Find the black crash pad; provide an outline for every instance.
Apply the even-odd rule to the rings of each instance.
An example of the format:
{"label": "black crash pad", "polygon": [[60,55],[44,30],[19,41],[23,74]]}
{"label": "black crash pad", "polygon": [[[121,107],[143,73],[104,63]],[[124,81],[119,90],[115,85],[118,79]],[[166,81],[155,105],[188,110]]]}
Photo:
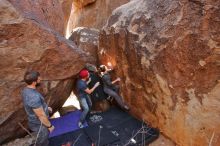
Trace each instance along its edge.
{"label": "black crash pad", "polygon": [[58,136],[54,137],[50,139],[50,146],[60,146],[69,142],[73,144],[80,135],[80,138],[74,146],[91,146],[92,143],[100,146],[125,146],[123,145],[132,146],[146,145],[158,138],[159,134],[159,130],[155,129],[131,116],[130,114],[118,108],[114,107],[105,112],[97,114],[93,114],[89,115],[87,119],[88,127],[71,132]]}
{"label": "black crash pad", "polygon": [[93,144],[94,143],[97,146],[103,146],[117,142],[121,141],[120,140],[119,137],[115,136],[110,130],[110,129],[107,128],[103,125],[98,124],[84,128],[85,132],[91,140]]}
{"label": "black crash pad", "polygon": [[112,128],[123,123],[129,119],[133,118],[129,113],[125,112],[122,110],[116,107],[113,107],[111,108],[105,112],[93,114],[89,114],[91,115],[87,118],[87,122],[89,126],[95,125],[96,124],[100,124],[105,125],[106,128]]}

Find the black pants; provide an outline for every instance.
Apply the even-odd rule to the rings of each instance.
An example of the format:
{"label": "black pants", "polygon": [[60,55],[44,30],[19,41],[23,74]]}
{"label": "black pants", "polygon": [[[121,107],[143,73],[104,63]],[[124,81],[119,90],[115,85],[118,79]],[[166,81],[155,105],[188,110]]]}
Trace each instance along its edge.
{"label": "black pants", "polygon": [[115,87],[111,88],[104,87],[104,92],[110,96],[114,98],[119,105],[120,106],[123,108],[124,108],[125,104],[124,105],[123,99],[119,94],[119,86],[113,86]]}

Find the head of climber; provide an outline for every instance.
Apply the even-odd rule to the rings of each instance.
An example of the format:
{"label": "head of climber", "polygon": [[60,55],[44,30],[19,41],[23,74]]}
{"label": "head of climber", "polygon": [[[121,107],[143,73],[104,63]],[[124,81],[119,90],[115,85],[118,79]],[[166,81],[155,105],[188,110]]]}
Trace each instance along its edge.
{"label": "head of climber", "polygon": [[105,73],[107,70],[107,66],[103,65],[99,65],[101,66],[99,68],[100,72]]}

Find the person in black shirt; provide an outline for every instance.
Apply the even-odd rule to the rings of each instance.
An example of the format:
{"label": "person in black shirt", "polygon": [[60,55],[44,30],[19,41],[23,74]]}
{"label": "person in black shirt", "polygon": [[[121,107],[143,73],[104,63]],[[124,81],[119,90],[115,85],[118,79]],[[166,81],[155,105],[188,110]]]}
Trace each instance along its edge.
{"label": "person in black shirt", "polygon": [[89,82],[86,83],[88,83],[88,87],[91,88],[95,85],[96,82],[100,82],[100,86],[97,87],[94,93],[93,91],[90,96],[91,96],[92,102],[102,101],[103,100],[107,99],[108,95],[104,92],[103,87],[103,85],[101,77],[100,77],[97,69],[95,65],[87,63],[85,66],[85,70],[86,68],[89,72],[90,76]]}
{"label": "person in black shirt", "polygon": [[99,69],[100,69],[103,83],[104,88],[104,92],[115,99],[116,101],[122,109],[129,110],[129,107],[123,102],[123,98],[119,95],[119,86],[118,86],[114,84],[120,81],[120,78],[115,79],[117,80],[112,81],[111,78],[110,74],[109,73],[108,74],[109,70],[105,65],[101,65]]}

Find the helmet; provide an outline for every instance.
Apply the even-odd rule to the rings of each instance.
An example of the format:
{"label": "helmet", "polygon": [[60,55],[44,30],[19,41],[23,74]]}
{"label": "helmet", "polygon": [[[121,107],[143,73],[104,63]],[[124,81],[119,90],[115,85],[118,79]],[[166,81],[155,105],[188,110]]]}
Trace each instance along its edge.
{"label": "helmet", "polygon": [[79,74],[80,78],[85,78],[89,76],[89,74],[88,70],[84,69],[82,70],[81,70]]}

